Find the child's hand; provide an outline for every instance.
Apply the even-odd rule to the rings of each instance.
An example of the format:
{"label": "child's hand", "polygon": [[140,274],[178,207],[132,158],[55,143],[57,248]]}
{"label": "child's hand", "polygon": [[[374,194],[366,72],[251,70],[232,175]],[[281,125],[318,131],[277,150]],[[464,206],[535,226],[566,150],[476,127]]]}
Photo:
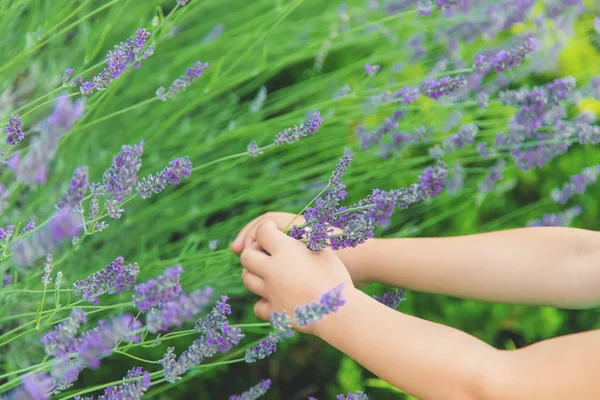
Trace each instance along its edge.
{"label": "child's hand", "polygon": [[[268,221],[274,222],[277,228],[282,231],[287,228],[289,229],[294,225],[301,225],[305,223],[304,217],[286,212],[267,212],[248,223],[239,233],[231,246],[232,251],[239,254],[247,247],[256,241],[256,231],[258,227]],[[334,251],[346,267],[350,274],[356,286],[360,287],[370,282],[366,275],[366,271],[362,271],[361,267],[362,263],[358,262],[361,258],[357,256],[365,246],[363,245],[357,248]]]}
{"label": "child's hand", "polygon": [[[330,248],[318,254],[313,253],[302,243],[282,233],[274,222],[270,221],[258,226],[255,231],[256,241],[243,249],[240,259],[243,266],[242,277],[245,286],[252,292],[263,298],[255,304],[254,311],[260,319],[267,320],[274,310],[280,312],[284,310],[293,318],[296,306],[319,301],[322,294],[343,283],[345,293],[355,289],[351,278],[343,263]],[[319,323],[315,323],[299,330],[312,333]],[[270,255],[265,254],[263,250],[267,251]]]}

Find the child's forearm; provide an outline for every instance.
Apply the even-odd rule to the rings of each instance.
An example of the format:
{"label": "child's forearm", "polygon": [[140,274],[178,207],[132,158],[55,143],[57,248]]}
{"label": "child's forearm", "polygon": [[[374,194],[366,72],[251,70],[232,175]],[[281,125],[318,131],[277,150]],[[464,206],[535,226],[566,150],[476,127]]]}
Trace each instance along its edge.
{"label": "child's forearm", "polygon": [[583,400],[600,398],[600,388],[597,384],[597,377],[600,370],[600,362],[593,349],[600,347],[600,331],[586,332],[548,340],[517,350],[507,351],[497,350],[483,342],[458,330],[397,312],[353,288],[348,288],[344,293],[346,304],[335,314],[331,314],[315,325],[315,333],[324,340],[346,354],[377,375],[391,384],[421,400],[501,400],[567,398],[574,398]]}
{"label": "child's forearm", "polygon": [[365,281],[375,281],[398,287],[487,301],[539,305],[550,305],[569,308],[584,308],[597,305],[600,301],[600,233],[571,228],[525,228],[459,237],[435,238],[373,239],[355,249],[347,249],[338,253],[349,269],[356,272]]}
{"label": "child's forearm", "polygon": [[316,332],[318,336],[349,356],[381,378],[415,397],[425,400],[482,400],[486,385],[484,381],[486,366],[493,358],[499,352],[483,342],[458,330],[397,312],[381,304],[356,289],[350,289],[345,294],[347,303],[337,313],[327,316],[324,321],[320,322]]}

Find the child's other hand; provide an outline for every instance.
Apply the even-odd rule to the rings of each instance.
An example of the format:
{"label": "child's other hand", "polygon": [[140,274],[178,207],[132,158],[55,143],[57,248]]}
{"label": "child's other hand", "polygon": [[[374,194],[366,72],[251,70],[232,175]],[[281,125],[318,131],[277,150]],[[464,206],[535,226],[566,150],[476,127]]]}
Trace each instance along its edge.
{"label": "child's other hand", "polygon": [[[291,213],[283,212],[267,212],[248,223],[239,233],[231,245],[232,251],[239,254],[247,247],[256,241],[256,233],[258,226],[268,221],[272,221],[280,231],[291,228],[294,225],[301,225],[305,223],[304,218]],[[356,261],[360,259],[358,256],[364,246],[355,248],[334,251],[346,267],[350,274],[356,286],[361,287],[370,281],[366,275],[366,271],[361,271],[361,263]]]}
{"label": "child's other hand", "polygon": [[[345,293],[355,289],[351,278],[343,263],[330,248],[318,254],[313,253],[302,243],[288,236],[279,230],[275,222],[269,221],[258,226],[255,231],[256,241],[243,249],[240,259],[243,266],[242,277],[244,284],[249,290],[263,298],[255,304],[254,311],[259,318],[267,320],[274,310],[280,312],[284,310],[293,318],[296,306],[319,301],[322,294],[343,283]],[[306,332],[313,333],[317,323],[299,330]],[[265,254],[263,250],[267,251],[270,255]]]}

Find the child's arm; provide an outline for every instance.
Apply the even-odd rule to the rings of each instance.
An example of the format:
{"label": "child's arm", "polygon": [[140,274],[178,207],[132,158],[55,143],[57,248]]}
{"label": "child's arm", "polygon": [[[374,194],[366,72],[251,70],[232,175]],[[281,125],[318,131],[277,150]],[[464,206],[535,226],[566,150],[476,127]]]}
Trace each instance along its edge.
{"label": "child's arm", "polygon": [[585,400],[600,398],[600,387],[597,383],[597,377],[600,372],[600,360],[595,349],[600,348],[600,331],[572,335],[539,343],[520,350],[498,351],[481,341],[458,330],[397,312],[387,307],[354,288],[348,272],[337,256],[329,249],[317,255],[310,252],[304,245],[280,232],[274,223],[266,223],[257,228],[256,243],[246,246],[241,255],[243,281],[247,288],[263,298],[255,304],[255,314],[265,320],[272,312],[286,310],[292,315],[295,306],[319,299],[320,294],[343,282],[346,304],[335,314],[303,330],[317,335],[393,385],[422,400],[492,400],[574,398]]}
{"label": "child's arm", "polygon": [[[577,228],[526,228],[457,237],[433,238],[373,239],[354,249],[347,249],[337,252],[356,283],[381,282],[391,286],[495,302],[541,305],[550,305],[567,308],[585,308],[600,304],[600,233],[578,229]],[[257,225],[266,220],[273,220],[280,229],[284,228],[295,215],[286,213],[268,213],[249,224],[240,234],[231,248],[239,252],[247,244],[252,242]]]}

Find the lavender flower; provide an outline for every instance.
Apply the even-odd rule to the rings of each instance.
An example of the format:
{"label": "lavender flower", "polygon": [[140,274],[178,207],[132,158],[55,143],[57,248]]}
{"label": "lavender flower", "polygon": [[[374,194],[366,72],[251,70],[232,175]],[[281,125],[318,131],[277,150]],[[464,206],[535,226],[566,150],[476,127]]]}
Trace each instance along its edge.
{"label": "lavender flower", "polygon": [[218,248],[220,241],[219,239],[214,239],[216,240],[210,240],[208,244],[208,246],[209,250],[214,251]]}
{"label": "lavender flower", "polygon": [[373,76],[377,74],[377,73],[380,69],[380,65],[378,64],[366,64],[364,68],[367,75],[372,77]]}
{"label": "lavender flower", "polygon": [[92,93],[94,89],[100,91],[105,89],[113,81],[117,79],[129,68],[133,66],[138,68],[140,64],[140,59],[145,59],[153,54],[154,50],[153,46],[146,47],[147,40],[150,36],[150,33],[144,29],[138,29],[135,36],[129,37],[126,41],[114,46],[113,50],[107,52],[105,61],[107,65],[101,73],[93,78],[91,82],[89,81],[83,83],[80,87],[80,92],[84,95],[88,95]]}
{"label": "lavender flower", "polygon": [[488,108],[489,104],[489,94],[482,92],[481,92],[477,94],[477,101],[478,107],[483,108]]}
{"label": "lavender flower", "polygon": [[570,178],[570,182],[566,183],[561,189],[557,188],[553,190],[551,196],[554,201],[560,204],[566,204],[569,199],[575,194],[583,194],[585,191],[587,186],[596,183],[598,175],[600,172],[600,164],[583,169],[579,174],[574,175]]}
{"label": "lavender flower", "polygon": [[285,310],[280,313],[274,311],[269,318],[270,322],[274,329],[280,340],[294,336],[294,331],[292,330],[291,321]]}
{"label": "lavender flower", "polygon": [[89,186],[88,173],[88,167],[79,167],[74,172],[67,193],[58,201],[57,206],[58,209],[68,207],[73,208],[77,208],[81,206],[81,202],[88,186]]}
{"label": "lavender flower", "polygon": [[51,115],[48,118],[48,123],[55,129],[65,132],[69,131],[73,126],[75,122],[82,118],[85,110],[85,100],[84,98],[71,102],[71,100],[67,94],[63,93],[57,99],[55,108]]}
{"label": "lavender flower", "polygon": [[197,290],[188,295],[183,293],[175,300],[164,302],[160,309],[153,309],[147,314],[146,321],[147,328],[150,333],[165,332],[172,326],[181,327],[183,323],[202,311],[209,301],[213,293],[211,286],[207,286],[202,290]]}
{"label": "lavender flower", "polygon": [[87,322],[87,314],[82,310],[78,308],[74,308],[71,312],[70,316],[64,321],[54,327],[54,330],[48,333],[42,337],[41,341],[44,345],[46,354],[57,358],[61,358],[75,351],[74,347],[76,343],[76,336],[78,331],[82,324]]}
{"label": "lavender flower", "polygon": [[136,191],[140,197],[146,199],[162,191],[166,187],[179,184],[182,178],[188,178],[192,171],[192,163],[187,156],[184,156],[170,161],[169,165],[164,168],[159,172],[142,179],[138,184],[137,182]]}
{"label": "lavender flower", "polygon": [[250,388],[249,390],[238,395],[231,395],[228,400],[254,400],[259,398],[263,396],[267,392],[270,387],[271,383],[270,379],[261,380],[258,384]]}
{"label": "lavender flower", "polygon": [[22,379],[22,387],[18,391],[21,395],[17,394],[14,398],[22,399],[48,400],[50,399],[53,388],[52,380],[48,374],[41,372],[43,373],[31,374],[25,375]]}
{"label": "lavender flower", "polygon": [[446,185],[446,190],[450,195],[455,196],[458,192],[464,188],[464,170],[460,162],[456,162],[453,166],[452,170],[453,170],[451,177],[447,180]]}
{"label": "lavender flower", "polygon": [[22,231],[22,233],[26,233],[31,231],[35,229],[36,224],[35,223],[31,218],[26,225],[24,227]]}
{"label": "lavender flower", "polygon": [[188,2],[190,0],[177,0],[177,4],[181,7],[185,6]]}
{"label": "lavender flower", "polygon": [[433,5],[431,1],[432,0],[418,0],[417,3],[416,8],[418,13],[422,16],[428,17],[432,15],[431,14],[433,10]]}
{"label": "lavender flower", "polygon": [[438,80],[426,80],[420,87],[420,92],[424,95],[435,100],[437,100],[445,95],[449,95],[468,84],[467,81],[463,75],[459,75],[455,77],[451,77],[447,76],[442,78]]}
{"label": "lavender flower", "polygon": [[[347,163],[341,161],[332,177],[332,181],[338,185],[331,188],[323,198],[318,198],[315,202],[315,206],[307,208],[303,216],[306,222],[303,226],[293,226],[290,233],[291,237],[308,242],[307,247],[314,252],[320,252],[329,245],[335,250],[351,247],[355,247],[373,237],[373,231],[376,225],[387,224],[395,207],[405,208],[416,202],[426,200],[439,194],[443,188],[447,174],[447,166],[442,162],[438,162],[436,166],[427,168],[420,177],[418,182],[407,189],[403,188],[388,192],[377,189],[373,191],[372,195],[360,201],[349,208],[343,207],[338,207],[339,200],[344,199],[346,194],[345,186],[339,182],[338,169]],[[340,228],[343,232],[328,236],[335,228]]]}
{"label": "lavender flower", "polygon": [[[174,383],[189,369],[202,363],[205,359],[213,356],[219,352],[224,353],[230,350],[234,345],[238,345],[243,335],[241,329],[236,327],[230,327],[226,318],[220,322],[213,324],[209,322],[204,324],[200,323],[196,326],[202,335],[192,343],[192,345],[177,358],[174,352],[174,348],[169,348],[160,363],[163,367],[164,376],[168,382]],[[220,301],[211,312],[213,318],[207,317],[205,320],[215,321],[214,315],[218,315],[222,317],[231,313],[229,305],[225,302],[227,297],[223,295],[221,303]]]}
{"label": "lavender flower", "polygon": [[14,241],[11,246],[12,257],[15,263],[19,266],[29,266],[36,260],[51,251],[67,239],[78,236],[81,232],[83,227],[83,222],[80,214],[76,210],[66,207],[61,209],[52,217],[47,225],[27,236]]}
{"label": "lavender flower", "polygon": [[181,291],[181,286],[179,282],[180,275],[184,272],[183,267],[179,265],[175,267],[170,267],[165,270],[164,274],[160,275],[154,280],[152,279],[142,284],[134,286],[133,303],[139,311],[145,312],[165,302],[170,301],[178,297]]}
{"label": "lavender flower", "polygon": [[484,193],[488,193],[492,191],[497,181],[501,180],[503,177],[503,171],[507,163],[503,160],[498,160],[496,164],[491,168],[484,181],[478,185],[480,191]]}
{"label": "lavender flower", "polygon": [[122,215],[122,214],[125,210],[124,209],[120,207],[120,203],[116,200],[110,200],[110,199],[105,202],[105,211],[108,216],[112,219],[120,219]]}
{"label": "lavender flower", "polygon": [[469,124],[461,127],[457,133],[446,138],[443,144],[443,149],[445,153],[453,152],[466,146],[474,143],[476,134],[478,133],[478,128],[477,124]]}
{"label": "lavender flower", "polygon": [[264,359],[268,357],[272,354],[276,352],[279,339],[276,334],[270,333],[266,338],[261,340],[258,345],[246,350],[245,357],[245,363],[253,363],[259,360]]}
{"label": "lavender flower", "polygon": [[362,391],[358,391],[354,393],[348,393],[347,397],[341,394],[337,396],[336,395],[336,400],[368,400],[368,398],[366,394],[365,395]]}
{"label": "lavender flower", "polygon": [[6,287],[11,285],[13,280],[13,276],[11,275],[5,275],[3,278],[3,286],[1,287]]}
{"label": "lavender flower", "polygon": [[319,111],[314,111],[311,117],[306,119],[305,121],[298,126],[294,126],[293,128],[287,128],[281,132],[277,134],[274,140],[274,144],[277,145],[291,144],[306,136],[315,134],[322,123],[324,122],[320,115]]}
{"label": "lavender flower", "polygon": [[129,381],[116,386],[110,386],[104,390],[104,394],[98,397],[98,400],[114,400],[137,399],[141,399],[143,395],[151,385],[151,381],[150,374],[142,369],[141,367],[135,367],[128,371],[124,379],[131,379],[139,377],[140,379]]}
{"label": "lavender flower", "polygon": [[256,143],[254,140],[250,142],[247,147],[247,152],[250,156],[255,157],[263,154],[263,151],[260,151],[260,149]]}
{"label": "lavender flower", "polygon": [[208,63],[203,63],[197,60],[193,67],[186,70],[186,74],[181,76],[172,82],[167,92],[164,87],[158,88],[156,92],[157,97],[164,101],[183,91],[188,87],[198,78],[203,74],[204,70],[208,67]]}
{"label": "lavender flower", "polygon": [[600,34],[600,17],[595,17],[593,21],[595,32],[596,30],[596,33]]}
{"label": "lavender flower", "polygon": [[117,257],[116,259],[101,270],[95,273],[84,280],[76,281],[73,285],[73,291],[84,296],[85,300],[93,304],[97,305],[99,302],[98,296],[105,294],[120,294],[131,289],[131,286],[136,282],[136,277],[139,273],[139,267],[137,263],[124,265],[124,257]]}
{"label": "lavender flower", "polygon": [[105,189],[108,193],[109,199],[114,199],[119,202],[123,202],[123,197],[131,194],[134,187],[138,180],[137,174],[141,166],[142,162],[140,158],[143,152],[143,140],[139,146],[133,146],[123,145],[119,154],[114,158],[112,166],[103,174],[103,180]]}
{"label": "lavender flower", "polygon": [[8,225],[5,227],[0,227],[0,241],[2,241],[7,240],[11,238],[14,232],[14,226],[12,225]]}
{"label": "lavender flower", "polygon": [[62,79],[63,83],[66,83],[70,78],[74,72],[74,69],[72,68],[66,68],[64,72],[63,78]]}
{"label": "lavender flower", "polygon": [[320,302],[313,302],[306,305],[296,307],[295,310],[296,322],[298,326],[303,327],[321,320],[328,314],[337,312],[345,303],[345,301],[342,295],[343,284],[340,284],[322,295]]}
{"label": "lavender flower", "polygon": [[63,242],[66,239],[78,236],[83,231],[83,222],[81,216],[78,211],[68,207],[60,208],[48,224],[48,227],[51,234],[56,245]]}
{"label": "lavender flower", "polygon": [[6,142],[9,145],[14,145],[18,143],[24,139],[24,133],[22,129],[22,120],[17,114],[10,116],[8,125],[5,129],[7,135]]}
{"label": "lavender flower", "polygon": [[201,318],[196,322],[195,327],[196,330],[201,333],[205,333],[212,329],[216,329],[223,323],[227,321],[227,317],[231,314],[231,306],[227,303],[228,297],[223,295],[214,308],[208,313],[204,319]]}
{"label": "lavender flower", "polygon": [[139,342],[140,338],[135,331],[142,327],[141,323],[133,318],[132,314],[125,314],[122,316],[116,317],[106,322],[99,321],[98,326],[82,334],[77,340],[74,349],[77,354],[76,365],[81,369],[89,367],[95,369],[99,367],[101,358],[109,355],[112,350],[120,341],[133,342]]}
{"label": "lavender flower", "polygon": [[581,206],[578,205],[571,207],[562,212],[555,214],[544,214],[542,218],[531,221],[526,225],[529,227],[554,226],[570,226],[573,219],[574,219],[581,214],[582,210]]}
{"label": "lavender flower", "polygon": [[44,286],[48,286],[52,281],[53,280],[49,277],[54,267],[53,264],[53,258],[51,254],[47,254],[46,259],[46,261],[43,266],[44,272],[44,273],[41,280],[44,285]]}
{"label": "lavender flower", "polygon": [[487,56],[485,55],[478,55],[475,60],[473,67],[474,71],[484,76],[492,69],[498,73],[518,67],[524,59],[527,56],[536,49],[536,40],[532,37],[528,37],[523,44],[516,49],[511,49],[507,51],[502,50]]}
{"label": "lavender flower", "polygon": [[383,296],[373,296],[374,299],[383,304],[393,309],[397,309],[401,302],[406,299],[404,292],[405,291],[401,289],[399,290],[384,293]]}

